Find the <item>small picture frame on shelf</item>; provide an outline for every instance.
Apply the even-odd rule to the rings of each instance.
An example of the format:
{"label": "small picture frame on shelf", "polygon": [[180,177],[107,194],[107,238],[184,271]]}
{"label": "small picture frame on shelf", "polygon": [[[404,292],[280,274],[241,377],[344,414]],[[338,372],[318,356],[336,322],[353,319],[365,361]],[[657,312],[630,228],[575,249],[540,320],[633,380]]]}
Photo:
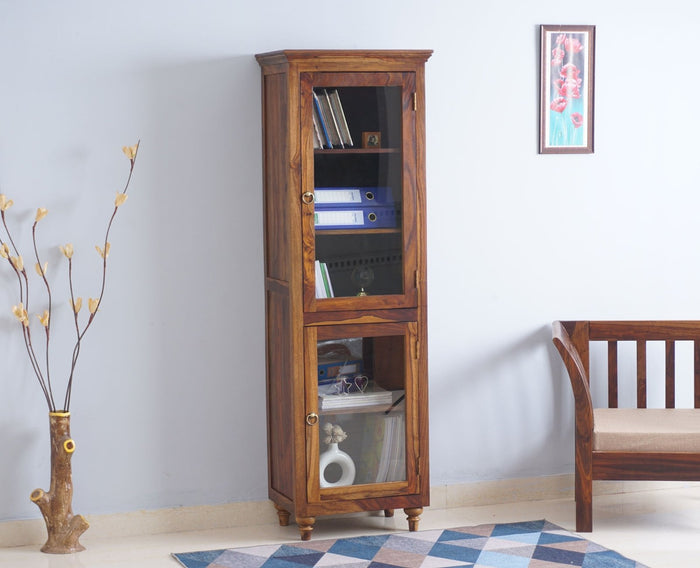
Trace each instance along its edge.
{"label": "small picture frame on shelf", "polygon": [[381,132],[367,131],[362,133],[362,148],[377,148],[381,147]]}

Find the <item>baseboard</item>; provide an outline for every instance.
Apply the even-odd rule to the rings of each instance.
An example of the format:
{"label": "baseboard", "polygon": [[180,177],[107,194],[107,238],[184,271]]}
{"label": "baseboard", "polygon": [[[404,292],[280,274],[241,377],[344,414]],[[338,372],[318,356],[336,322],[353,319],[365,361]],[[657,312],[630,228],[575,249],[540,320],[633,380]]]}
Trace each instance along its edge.
{"label": "baseboard", "polygon": [[[103,515],[85,515],[90,525],[89,538],[100,539],[119,538],[147,534],[156,534],[271,524],[279,522],[274,508],[268,500],[231,503],[223,505],[184,507]],[[565,499],[573,499],[574,478],[572,474],[554,476],[490,481],[431,487],[431,509],[443,509],[459,507],[484,506],[526,501]],[[0,547],[7,547],[43,544],[47,538],[43,519],[0,522]],[[678,482],[594,482],[594,495],[678,488]]]}
{"label": "baseboard", "polygon": [[542,477],[485,481],[461,484],[431,487],[431,508],[440,509],[447,508],[490,505],[526,501],[560,499],[573,497],[574,479],[572,474]]}
{"label": "baseboard", "polygon": [[[85,536],[96,539],[122,538],[147,534],[156,534],[271,524],[279,522],[276,512],[270,501],[250,501],[231,503],[222,505],[182,507],[101,515],[84,515],[91,526]],[[30,520],[12,521],[0,523],[0,547],[7,547],[43,544],[46,540],[46,530],[43,518]]]}

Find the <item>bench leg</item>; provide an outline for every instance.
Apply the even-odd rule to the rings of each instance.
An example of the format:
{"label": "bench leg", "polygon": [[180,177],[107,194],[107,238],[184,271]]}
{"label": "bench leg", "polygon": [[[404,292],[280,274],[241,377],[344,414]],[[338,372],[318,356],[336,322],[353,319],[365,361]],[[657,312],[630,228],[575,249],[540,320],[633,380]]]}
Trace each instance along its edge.
{"label": "bench leg", "polygon": [[575,490],[576,512],[576,532],[592,532],[592,476],[586,472],[582,472],[577,468],[575,476]]}

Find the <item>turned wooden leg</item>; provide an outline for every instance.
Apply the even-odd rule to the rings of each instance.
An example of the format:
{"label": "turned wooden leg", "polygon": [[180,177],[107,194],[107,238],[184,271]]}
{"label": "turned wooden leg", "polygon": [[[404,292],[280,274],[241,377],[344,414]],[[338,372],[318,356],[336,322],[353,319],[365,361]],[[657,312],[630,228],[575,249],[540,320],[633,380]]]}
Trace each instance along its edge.
{"label": "turned wooden leg", "polygon": [[313,526],[315,522],[315,517],[296,517],[296,521],[299,528],[302,541],[309,541],[313,530]]}
{"label": "turned wooden leg", "polygon": [[385,517],[393,517],[394,515],[394,510],[392,509],[385,509],[384,512]]}
{"label": "turned wooden leg", "polygon": [[418,530],[418,526],[420,518],[420,516],[423,512],[423,508],[405,508],[404,511],[407,516],[409,527],[409,531],[413,532]]}
{"label": "turned wooden leg", "polygon": [[290,512],[274,503],[274,505],[277,511],[280,526],[289,526]]}

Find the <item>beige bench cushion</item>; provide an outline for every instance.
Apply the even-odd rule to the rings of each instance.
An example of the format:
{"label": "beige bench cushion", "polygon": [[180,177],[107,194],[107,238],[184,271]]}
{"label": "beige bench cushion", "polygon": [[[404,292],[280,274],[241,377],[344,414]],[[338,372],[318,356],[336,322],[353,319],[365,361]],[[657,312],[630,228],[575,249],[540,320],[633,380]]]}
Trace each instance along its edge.
{"label": "beige bench cushion", "polygon": [[700,452],[700,409],[635,409],[625,408],[615,409],[601,408],[594,410],[593,450],[602,451],[609,450],[620,451],[647,452]]}

